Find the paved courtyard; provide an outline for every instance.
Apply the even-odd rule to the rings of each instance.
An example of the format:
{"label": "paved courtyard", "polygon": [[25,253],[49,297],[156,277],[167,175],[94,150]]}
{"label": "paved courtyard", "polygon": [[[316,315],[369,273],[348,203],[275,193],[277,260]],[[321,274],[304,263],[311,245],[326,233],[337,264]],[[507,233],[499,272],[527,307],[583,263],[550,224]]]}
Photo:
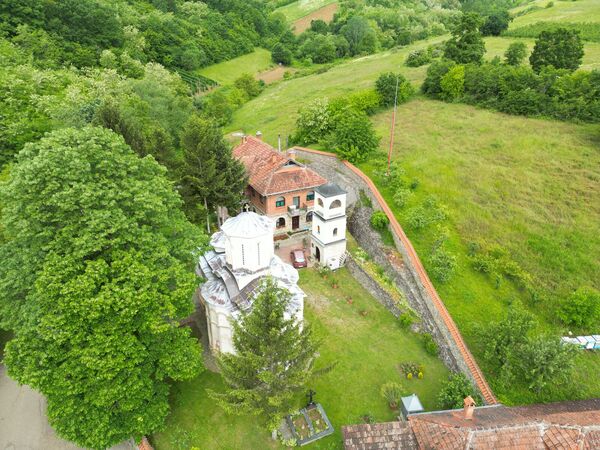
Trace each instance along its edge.
{"label": "paved courtyard", "polygon": [[[77,450],[81,448],[58,437],[50,426],[46,416],[46,402],[42,395],[26,386],[20,386],[6,374],[6,367],[0,363],[0,450]],[[127,450],[137,447],[124,443],[112,448],[112,450]]]}

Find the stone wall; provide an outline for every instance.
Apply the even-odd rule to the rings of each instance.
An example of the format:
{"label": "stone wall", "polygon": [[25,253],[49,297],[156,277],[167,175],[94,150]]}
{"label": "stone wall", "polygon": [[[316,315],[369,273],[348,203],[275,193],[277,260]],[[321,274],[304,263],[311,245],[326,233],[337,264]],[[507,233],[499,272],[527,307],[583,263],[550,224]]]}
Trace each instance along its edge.
{"label": "stone wall", "polygon": [[[386,257],[380,235],[370,227],[370,216],[373,211],[382,209],[377,199],[365,181],[336,158],[305,151],[297,148],[297,157],[305,164],[332,182],[337,184],[348,192],[348,203],[349,213],[348,228],[359,244],[373,259],[378,265],[382,266],[406,297],[409,304],[417,313],[421,320],[420,331],[430,333],[439,346],[441,359],[450,370],[464,372],[473,382],[476,382],[448,328],[421,281],[407,254],[406,249],[397,235],[391,229],[397,249],[403,257],[402,269],[392,265]],[[384,305],[386,304],[385,296],[381,296],[371,284],[378,284],[365,273],[360,274],[350,262],[349,269],[359,274],[358,281]],[[372,208],[360,203],[361,193],[371,200]],[[367,275],[369,281],[362,275]]]}

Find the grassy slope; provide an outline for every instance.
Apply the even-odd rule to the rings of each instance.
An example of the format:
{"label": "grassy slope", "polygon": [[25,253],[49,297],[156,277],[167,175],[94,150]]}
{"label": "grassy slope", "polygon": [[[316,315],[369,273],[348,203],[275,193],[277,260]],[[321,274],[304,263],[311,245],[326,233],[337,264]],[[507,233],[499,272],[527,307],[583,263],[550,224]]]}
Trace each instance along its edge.
{"label": "grassy slope", "polygon": [[[416,86],[420,85],[426,74],[426,67],[412,68],[404,66],[404,62],[409,52],[418,48],[424,48],[434,42],[440,42],[445,39],[440,37],[397,50],[384,52],[356,59],[339,64],[325,73],[295,79],[275,84],[267,89],[257,98],[247,103],[240,109],[235,112],[233,124],[228,127],[227,131],[242,130],[253,135],[259,129],[268,141],[275,146],[278,132],[284,137],[293,132],[298,109],[303,105],[317,98],[332,97],[361,89],[372,88],[379,73],[392,70],[401,72]],[[528,39],[494,37],[486,39],[487,57],[502,56],[509,44],[514,41],[525,41],[531,50],[533,46],[533,39]],[[585,43],[584,69],[600,68],[600,43]]]}
{"label": "grassy slope", "polygon": [[335,2],[336,0],[300,0],[279,8],[274,12],[282,12],[290,23],[295,21],[325,6]]}
{"label": "grassy slope", "polygon": [[209,66],[199,71],[200,74],[216,81],[223,85],[231,84],[240,76],[245,73],[255,74],[268,69],[272,64],[270,51],[258,47],[254,52],[217,64]]}
{"label": "grassy slope", "polygon": [[511,11],[514,13],[535,5],[542,8],[515,18],[510,25],[510,30],[542,21],[565,22],[569,23],[584,22],[600,22],[600,2],[597,0],[588,0],[566,1],[556,0],[551,8],[544,8],[550,0],[537,0]]}
{"label": "grassy slope", "polygon": [[[596,127],[509,116],[464,105],[418,99],[399,107],[394,156],[406,169],[409,178],[415,177],[420,180],[420,186],[409,207],[422,201],[425,196],[433,194],[448,206],[451,251],[458,255],[458,275],[447,284],[435,283],[438,290],[475,354],[480,354],[475,337],[475,328],[501,315],[511,300],[519,298],[539,317],[541,331],[558,331],[559,326],[554,315],[554,303],[580,285],[600,286],[600,154],[598,150],[600,134]],[[497,291],[489,279],[471,269],[467,256],[467,243],[480,240],[499,244],[508,249],[512,257],[532,274],[545,295],[538,304],[531,303],[527,295],[505,281]],[[600,380],[589,375],[600,372],[600,355],[587,354],[581,358],[574,384],[588,385],[580,393],[586,396],[600,396]],[[491,379],[492,386],[504,402],[513,403],[541,401],[528,391],[512,387],[510,391],[500,387]],[[426,266],[434,232],[419,232],[407,228],[408,233]],[[373,177],[391,206],[393,193],[373,175],[376,164],[370,162],[362,168]],[[389,113],[384,113],[374,118],[381,135],[387,136]],[[572,397],[571,385],[552,391],[552,396],[557,399]],[[388,144],[386,136],[382,142],[381,161],[385,159],[384,149]],[[406,225],[402,211],[396,210],[398,220]]]}
{"label": "grassy slope", "polygon": [[[435,407],[435,398],[447,371],[439,360],[426,354],[417,336],[400,328],[395,318],[359,285],[343,268],[335,276],[341,287],[332,289],[329,282],[310,270],[302,270],[300,284],[307,294],[304,317],[314,328],[317,335],[324,338],[319,363],[321,367],[337,362],[334,370],[312,382],[310,387],[317,392],[317,400],[322,403],[336,430],[335,434],[310,446],[316,449],[341,448],[341,425],[358,422],[361,415],[371,412],[379,422],[393,420],[395,416],[378,393],[382,383],[392,380],[400,381],[397,365],[402,361],[411,361],[425,364],[425,379],[405,381],[407,393],[417,392],[426,408]],[[172,402],[172,412],[167,421],[166,431],[157,435],[154,440],[157,450],[196,447],[204,449],[276,448],[265,432],[258,427],[256,419],[248,416],[236,417],[227,416],[206,397],[205,389],[223,390],[220,375],[206,372],[193,381],[175,384]],[[364,318],[359,312],[364,310],[369,313]],[[346,300],[349,295],[353,301],[351,305]]]}

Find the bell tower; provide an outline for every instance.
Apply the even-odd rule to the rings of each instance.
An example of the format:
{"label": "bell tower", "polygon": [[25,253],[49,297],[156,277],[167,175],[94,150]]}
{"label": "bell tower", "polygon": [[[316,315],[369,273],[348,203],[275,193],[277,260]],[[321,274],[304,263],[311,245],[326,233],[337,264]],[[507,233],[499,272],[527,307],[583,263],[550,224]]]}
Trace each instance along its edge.
{"label": "bell tower", "polygon": [[314,261],[333,270],[337,269],[342,265],[346,249],[346,192],[335,184],[330,183],[320,186],[315,190],[314,211],[313,213],[311,255]]}

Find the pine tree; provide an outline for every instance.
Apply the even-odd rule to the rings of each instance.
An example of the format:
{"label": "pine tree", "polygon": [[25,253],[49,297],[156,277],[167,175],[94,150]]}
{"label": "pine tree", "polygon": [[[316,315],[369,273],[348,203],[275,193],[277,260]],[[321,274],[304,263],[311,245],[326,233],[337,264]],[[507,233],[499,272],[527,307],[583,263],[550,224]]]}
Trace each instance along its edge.
{"label": "pine tree", "polygon": [[294,319],[287,318],[285,312],[291,297],[288,291],[279,287],[273,279],[265,279],[259,288],[259,292],[254,301],[252,310],[238,321],[233,323],[233,342],[236,354],[223,354],[218,361],[226,387],[226,393],[208,392],[228,413],[248,413],[262,416],[268,429],[272,431],[277,428],[283,416],[291,412],[293,396],[305,386],[312,373],[317,350],[319,343],[314,337],[310,328],[299,323]]}
{"label": "pine tree", "polygon": [[206,221],[208,227],[210,214],[218,206],[224,206],[234,211],[240,209],[247,180],[243,166],[232,157],[230,148],[224,140],[220,128],[213,122],[197,117],[192,117],[188,122],[182,135],[181,141],[184,152],[184,161],[181,173],[181,189],[187,215],[190,220],[197,223]]}

